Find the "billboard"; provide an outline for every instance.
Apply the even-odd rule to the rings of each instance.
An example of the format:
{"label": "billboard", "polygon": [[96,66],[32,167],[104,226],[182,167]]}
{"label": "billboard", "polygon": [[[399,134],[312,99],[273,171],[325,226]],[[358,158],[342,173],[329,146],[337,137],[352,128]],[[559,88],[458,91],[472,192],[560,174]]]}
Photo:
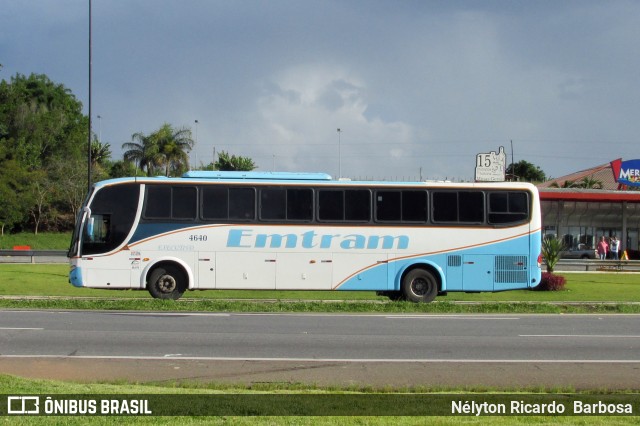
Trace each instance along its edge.
{"label": "billboard", "polygon": [[617,183],[629,186],[640,186],[640,159],[622,161],[622,159],[618,159],[611,162],[611,166]]}
{"label": "billboard", "polygon": [[475,180],[478,182],[505,181],[506,160],[506,156],[504,151],[504,147],[500,146],[498,154],[494,151],[487,153],[479,153],[476,157]]}

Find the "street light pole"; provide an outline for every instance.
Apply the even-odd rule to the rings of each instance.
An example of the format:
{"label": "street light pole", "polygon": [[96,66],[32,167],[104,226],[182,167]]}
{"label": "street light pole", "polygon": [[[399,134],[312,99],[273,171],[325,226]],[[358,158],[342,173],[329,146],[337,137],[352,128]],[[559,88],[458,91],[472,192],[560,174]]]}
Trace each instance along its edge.
{"label": "street light pole", "polygon": [[339,128],[337,128],[338,138],[338,161],[339,165],[338,178],[339,180],[342,176],[341,167],[341,129]]}
{"label": "street light pole", "polygon": [[[197,119],[193,122],[195,122],[195,145],[193,146],[197,146],[198,140],[198,126],[199,122]],[[196,155],[196,162],[197,164],[197,153]],[[197,169],[197,165],[196,163],[195,166]]]}
{"label": "street light pole", "polygon": [[87,173],[88,191],[91,191],[92,182],[91,175],[91,144],[92,122],[92,1],[89,0],[89,61],[88,100],[88,114],[89,118],[88,127],[88,135],[87,158]]}

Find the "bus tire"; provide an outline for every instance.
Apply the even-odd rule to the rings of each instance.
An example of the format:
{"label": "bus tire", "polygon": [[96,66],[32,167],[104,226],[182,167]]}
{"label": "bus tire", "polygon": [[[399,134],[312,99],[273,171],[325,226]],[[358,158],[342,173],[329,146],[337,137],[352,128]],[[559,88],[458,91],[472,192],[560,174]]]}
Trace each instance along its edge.
{"label": "bus tire", "polygon": [[438,279],[429,271],[421,268],[417,268],[410,271],[404,276],[401,289],[405,299],[409,301],[419,303],[417,302],[427,303],[433,301],[438,294]]}
{"label": "bus tire", "polygon": [[154,268],[149,275],[147,287],[150,294],[155,298],[159,299],[176,300],[180,298],[185,291],[187,286],[185,275],[179,268],[169,265]]}

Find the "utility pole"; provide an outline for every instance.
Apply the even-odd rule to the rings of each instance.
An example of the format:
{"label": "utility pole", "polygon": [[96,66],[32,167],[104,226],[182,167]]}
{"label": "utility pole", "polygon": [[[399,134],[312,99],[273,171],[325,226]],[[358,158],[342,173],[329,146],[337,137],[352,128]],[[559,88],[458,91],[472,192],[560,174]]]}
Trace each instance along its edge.
{"label": "utility pole", "polygon": [[91,192],[92,183],[91,172],[92,174],[91,165],[91,144],[92,122],[92,1],[89,0],[89,77],[88,82],[89,84],[88,99],[89,97],[88,108],[89,121],[88,126],[88,135],[87,158],[87,170],[88,192]]}
{"label": "utility pole", "polygon": [[339,168],[338,173],[338,178],[339,180],[342,176],[341,167],[341,129],[339,128],[337,128],[338,138],[338,163]]}

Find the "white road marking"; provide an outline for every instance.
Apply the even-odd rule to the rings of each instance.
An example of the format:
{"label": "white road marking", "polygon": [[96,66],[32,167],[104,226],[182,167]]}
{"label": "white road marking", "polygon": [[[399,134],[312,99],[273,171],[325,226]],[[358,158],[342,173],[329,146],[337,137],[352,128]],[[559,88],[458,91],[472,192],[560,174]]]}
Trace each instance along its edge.
{"label": "white road marking", "polygon": [[565,335],[560,334],[556,335],[549,334],[547,335],[519,335],[519,337],[529,337],[552,338],[640,338],[640,335],[579,335],[563,334]]}
{"label": "white road marking", "polygon": [[44,328],[18,328],[4,327],[0,327],[0,330],[44,330]]}
{"label": "white road marking", "polygon": [[386,319],[448,319],[452,320],[456,319],[481,320],[520,320],[520,317],[500,317],[480,316],[466,315],[468,316],[454,315],[395,315],[391,316],[385,316]]}

